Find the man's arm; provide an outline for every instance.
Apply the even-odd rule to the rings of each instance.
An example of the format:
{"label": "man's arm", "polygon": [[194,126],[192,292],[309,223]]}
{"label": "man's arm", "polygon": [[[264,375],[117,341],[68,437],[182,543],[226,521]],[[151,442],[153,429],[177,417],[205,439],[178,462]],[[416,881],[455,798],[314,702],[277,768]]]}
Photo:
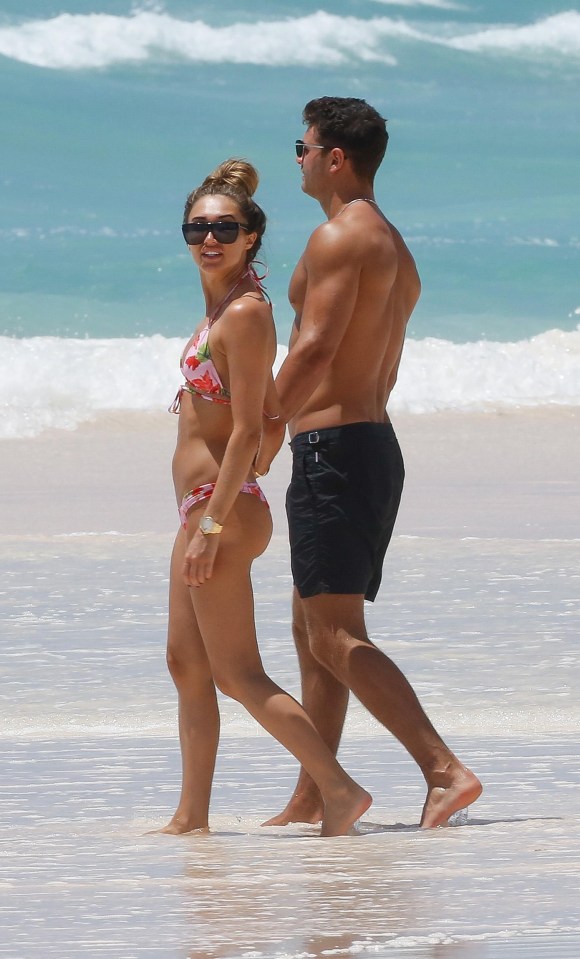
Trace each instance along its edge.
{"label": "man's arm", "polygon": [[284,440],[286,425],[282,417],[277,393],[272,374],[270,375],[266,392],[262,422],[262,433],[258,450],[253,465],[257,476],[263,476],[268,472],[272,462],[279,451]]}
{"label": "man's arm", "polygon": [[333,360],[351,320],[358,296],[361,265],[352,231],[345,230],[345,225],[330,222],[319,227],[310,239],[303,256],[303,266],[306,272],[306,289],[300,321],[300,333],[275,379],[283,417],[286,422],[293,418],[305,404],[321,381]]}

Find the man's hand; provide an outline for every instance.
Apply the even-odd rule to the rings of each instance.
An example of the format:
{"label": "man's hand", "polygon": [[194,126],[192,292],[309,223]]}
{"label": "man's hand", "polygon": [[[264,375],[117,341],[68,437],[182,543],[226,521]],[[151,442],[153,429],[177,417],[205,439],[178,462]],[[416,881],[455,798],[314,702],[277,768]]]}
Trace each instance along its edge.
{"label": "man's hand", "polygon": [[270,468],[272,462],[279,451],[283,443],[286,430],[286,426],[283,420],[279,419],[272,419],[264,418],[262,434],[259,447],[253,465],[254,471],[257,476],[263,476],[267,474]]}

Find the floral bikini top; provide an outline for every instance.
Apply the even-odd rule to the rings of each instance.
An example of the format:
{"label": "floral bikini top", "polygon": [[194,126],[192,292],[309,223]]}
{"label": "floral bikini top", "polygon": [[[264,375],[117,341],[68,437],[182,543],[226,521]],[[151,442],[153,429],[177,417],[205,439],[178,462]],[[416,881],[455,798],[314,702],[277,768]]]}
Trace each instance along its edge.
{"label": "floral bikini top", "polygon": [[182,357],[180,366],[186,382],[183,386],[184,390],[209,401],[225,404],[231,404],[231,397],[229,392],[223,384],[211,357],[209,343],[210,321],[198,332],[186,353]]}
{"label": "floral bikini top", "polygon": [[211,327],[211,319],[206,324],[195,336],[189,347],[182,356],[180,364],[181,371],[186,381],[179,388],[169,411],[177,414],[180,412],[182,395],[186,392],[211,402],[227,405],[231,404],[231,397],[229,392],[223,384],[211,357],[209,345],[209,334]]}
{"label": "floral bikini top", "polygon": [[209,344],[209,332],[219,311],[242,281],[249,275],[258,289],[267,297],[266,293],[258,276],[251,265],[218,305],[209,318],[205,326],[196,334],[189,347],[181,358],[180,367],[186,381],[179,389],[169,411],[175,413],[180,413],[182,393],[186,392],[211,402],[227,405],[231,405],[231,395],[222,382],[212,359]]}

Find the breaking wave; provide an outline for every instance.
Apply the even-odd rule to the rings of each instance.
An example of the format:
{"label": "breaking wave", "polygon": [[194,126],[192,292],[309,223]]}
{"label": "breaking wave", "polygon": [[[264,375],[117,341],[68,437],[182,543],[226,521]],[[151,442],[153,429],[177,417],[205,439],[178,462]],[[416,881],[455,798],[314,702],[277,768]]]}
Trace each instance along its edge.
{"label": "breaking wave", "polygon": [[[53,337],[14,338],[0,337],[0,438],[32,437],[49,428],[71,429],[105,411],[164,411],[172,400],[180,380],[178,358],[185,341],[156,335],[150,337],[79,340]],[[580,327],[574,331],[551,330],[521,342],[506,343],[484,341],[459,344],[440,339],[407,340],[399,378],[388,409],[418,414],[442,411],[487,411],[551,405],[580,406]],[[279,346],[276,368],[282,363],[287,351]]]}
{"label": "breaking wave", "polygon": [[[178,57],[184,62],[244,64],[274,67],[321,65],[336,66],[349,62],[379,62],[393,67],[398,59],[387,46],[391,40],[433,44],[464,52],[522,55],[550,54],[562,59],[580,59],[580,13],[572,10],[548,17],[529,25],[489,25],[474,32],[465,25],[460,28],[456,23],[432,25],[430,33],[401,18],[340,16],[320,10],[307,16],[212,26],[200,20],[182,20],[162,11],[138,10],[127,16],[94,13],[79,15],[67,14],[0,27],[0,55],[41,68],[67,70],[104,69],[117,65],[143,64]],[[442,9],[462,9],[459,5],[443,0],[398,0],[398,4],[438,7]]]}

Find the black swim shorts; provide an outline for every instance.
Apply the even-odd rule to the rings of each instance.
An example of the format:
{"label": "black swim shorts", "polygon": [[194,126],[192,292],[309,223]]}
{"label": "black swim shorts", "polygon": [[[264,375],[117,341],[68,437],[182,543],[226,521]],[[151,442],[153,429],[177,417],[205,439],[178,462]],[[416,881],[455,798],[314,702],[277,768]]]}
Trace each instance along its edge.
{"label": "black swim shorts", "polygon": [[392,425],[364,422],[297,434],[292,440],[293,462],[292,477],[286,498],[293,578],[301,599],[323,594],[364,594],[366,600],[374,601],[381,582],[383,561],[392,533],[400,501],[404,479],[404,463]]}

